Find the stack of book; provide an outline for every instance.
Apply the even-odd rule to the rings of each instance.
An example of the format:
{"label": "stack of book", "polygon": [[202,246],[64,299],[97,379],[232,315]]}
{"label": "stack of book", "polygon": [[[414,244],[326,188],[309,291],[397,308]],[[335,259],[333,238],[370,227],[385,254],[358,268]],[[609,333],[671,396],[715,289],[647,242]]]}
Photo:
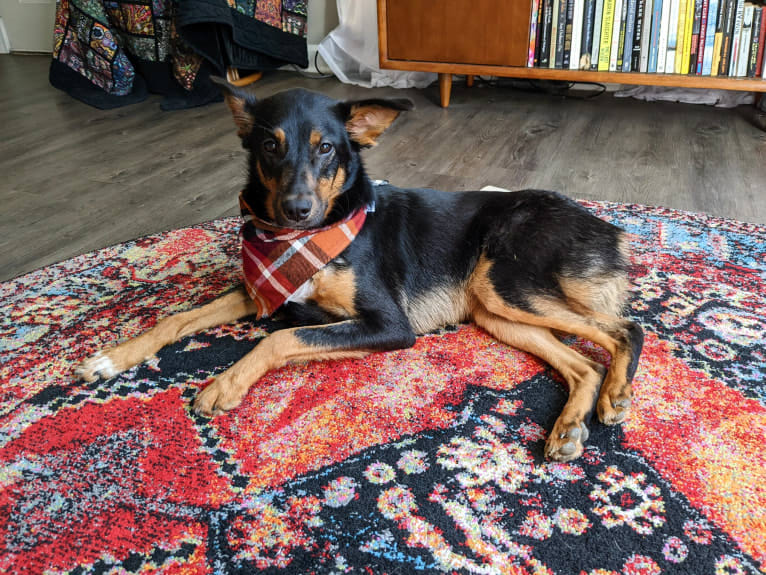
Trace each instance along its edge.
{"label": "stack of book", "polygon": [[529,40],[528,67],[621,72],[666,73],[737,77],[766,78],[766,59],[763,54],[766,41],[766,8],[741,0],[533,0]]}

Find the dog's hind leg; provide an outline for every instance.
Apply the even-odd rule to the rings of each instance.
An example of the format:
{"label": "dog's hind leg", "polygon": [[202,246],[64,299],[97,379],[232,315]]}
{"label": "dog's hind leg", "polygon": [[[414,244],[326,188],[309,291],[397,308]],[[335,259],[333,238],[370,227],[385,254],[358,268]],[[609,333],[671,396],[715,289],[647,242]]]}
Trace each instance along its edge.
{"label": "dog's hind leg", "polygon": [[488,311],[483,306],[479,305],[474,308],[472,317],[474,322],[502,342],[530,353],[544,360],[561,374],[569,385],[569,397],[546,442],[545,455],[559,461],[567,461],[577,457],[583,452],[583,446],[589,435],[588,426],[606,369],[600,364],[589,359],[562,343],[545,327],[530,325],[511,321]]}
{"label": "dog's hind leg", "polygon": [[[628,415],[632,394],[631,382],[636,370],[643,343],[643,333],[640,326],[628,320],[599,311],[594,311],[589,307],[592,303],[583,298],[577,299],[565,293],[557,297],[549,294],[535,295],[515,293],[515,298],[520,303],[511,303],[502,296],[494,284],[490,273],[493,263],[486,258],[482,258],[476,268],[469,285],[475,308],[480,306],[490,313],[510,321],[575,335],[589,340],[604,348],[613,358],[598,397],[597,410],[600,420],[607,424],[621,423]],[[593,281],[582,278],[581,282]]]}
{"label": "dog's hind leg", "polygon": [[92,382],[102,377],[108,379],[148,359],[163,347],[184,337],[208,328],[231,322],[257,312],[257,307],[243,287],[224,295],[203,306],[167,317],[159,321],[156,326],[136,337],[106,351],[100,352],[86,360],[75,369],[75,373],[85,381]]}

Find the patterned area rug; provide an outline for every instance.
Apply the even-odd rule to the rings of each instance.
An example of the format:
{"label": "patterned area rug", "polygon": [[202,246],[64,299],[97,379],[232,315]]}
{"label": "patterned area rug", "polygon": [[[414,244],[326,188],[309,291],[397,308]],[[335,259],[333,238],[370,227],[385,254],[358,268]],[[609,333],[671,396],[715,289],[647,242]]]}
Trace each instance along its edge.
{"label": "patterned area rug", "polygon": [[[421,338],[413,349],[330,363],[307,363],[277,370],[251,389],[241,408],[211,421],[190,413],[190,400],[208,381],[238,359],[279,323],[242,321],[189,337],[108,383],[84,384],[72,378],[72,365],[89,354],[152,326],[159,318],[213,298],[239,282],[237,219],[227,219],[125,243],[34,272],[0,286],[1,395],[0,434],[0,571],[7,573],[390,573],[725,574],[766,572],[766,228],[706,216],[638,206],[587,202],[588,209],[630,231],[635,252],[635,293],[629,312],[648,333],[636,380],[633,414],[620,429],[594,423],[583,458],[563,465],[542,459],[545,436],[565,402],[566,390],[557,374],[536,359],[497,342],[472,326],[460,325]],[[604,361],[604,352],[584,341],[569,340],[580,351]]]}

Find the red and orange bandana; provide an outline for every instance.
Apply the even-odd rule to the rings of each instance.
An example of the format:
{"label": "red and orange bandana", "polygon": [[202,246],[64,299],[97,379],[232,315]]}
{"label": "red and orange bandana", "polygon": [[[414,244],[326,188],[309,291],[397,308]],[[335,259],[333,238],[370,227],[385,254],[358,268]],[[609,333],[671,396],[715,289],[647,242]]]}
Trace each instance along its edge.
{"label": "red and orange bandana", "polygon": [[356,237],[364,224],[367,212],[373,210],[365,207],[360,208],[340,222],[323,228],[311,230],[299,230],[275,227],[257,218],[240,194],[240,209],[247,222],[241,227],[243,272],[247,291],[258,307],[258,318],[269,316],[294,294],[328,263],[339,255]]}

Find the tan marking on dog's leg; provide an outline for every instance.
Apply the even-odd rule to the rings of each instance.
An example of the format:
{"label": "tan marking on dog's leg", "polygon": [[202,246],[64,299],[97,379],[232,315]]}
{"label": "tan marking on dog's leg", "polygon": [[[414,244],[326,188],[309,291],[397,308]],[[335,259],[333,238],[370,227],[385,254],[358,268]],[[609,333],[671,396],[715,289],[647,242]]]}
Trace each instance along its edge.
{"label": "tan marking on dog's leg", "polygon": [[549,297],[533,296],[529,298],[536,313],[528,312],[508,305],[496,291],[489,277],[492,262],[482,256],[469,283],[469,290],[473,297],[490,312],[509,320],[530,325],[535,325],[585,338],[604,348],[612,357],[611,364],[601,390],[597,405],[598,419],[607,424],[617,424],[625,420],[628,414],[632,395],[632,388],[627,376],[628,367],[632,360],[631,344],[627,326],[631,323],[621,318],[593,311],[586,311],[579,313],[571,308],[566,302]]}
{"label": "tan marking on dog's leg", "polygon": [[100,377],[110,378],[148,359],[163,347],[186,336],[208,328],[231,322],[257,312],[256,305],[243,288],[222,296],[203,306],[162,319],[152,328],[140,335],[104,352],[100,352],[83,362],[75,371],[78,376],[89,382],[95,381]]}
{"label": "tan marking on dog's leg", "polygon": [[296,330],[319,329],[325,326],[316,326],[311,328],[295,328],[278,331],[266,337],[250,352],[201,391],[194,402],[194,411],[208,416],[217,415],[234,408],[238,406],[251,386],[270,371],[278,368],[290,362],[364,357],[370,350],[334,349],[313,346],[303,343],[295,334]]}
{"label": "tan marking on dog's leg", "polygon": [[605,370],[603,366],[583,356],[558,340],[547,328],[514,322],[491,313],[481,306],[475,306],[473,313],[473,321],[502,342],[528,352],[544,360],[560,373],[569,385],[569,397],[546,442],[545,456],[558,461],[568,461],[580,456],[589,433],[586,423],[587,417],[593,410]]}

